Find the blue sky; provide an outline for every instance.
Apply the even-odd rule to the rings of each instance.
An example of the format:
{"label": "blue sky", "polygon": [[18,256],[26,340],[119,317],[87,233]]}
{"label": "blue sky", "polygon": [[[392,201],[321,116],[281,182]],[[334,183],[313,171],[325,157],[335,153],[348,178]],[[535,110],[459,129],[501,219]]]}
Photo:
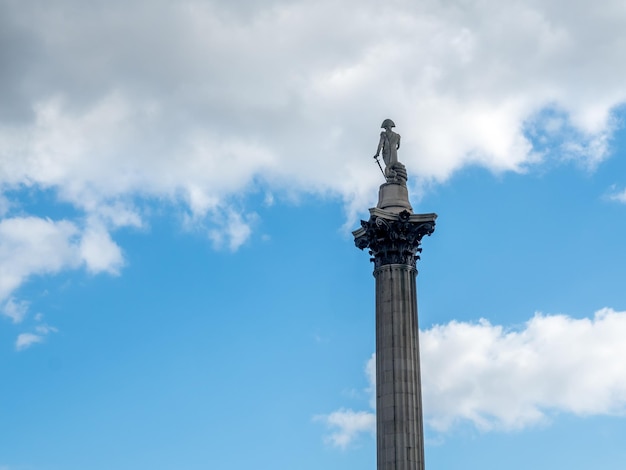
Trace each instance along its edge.
{"label": "blue sky", "polygon": [[0,470],[271,469],[376,468],[373,426],[374,281],[368,255],[355,249],[350,232],[375,202],[382,177],[372,158],[383,118],[393,118],[403,141],[398,157],[407,167],[414,210],[439,213],[435,234],[424,240],[418,283],[427,463],[428,469],[622,469],[626,460],[626,287],[626,125],[623,50],[626,12],[620,2],[605,1],[602,9],[580,2],[392,2],[300,0],[265,2],[171,1],[0,2]]}

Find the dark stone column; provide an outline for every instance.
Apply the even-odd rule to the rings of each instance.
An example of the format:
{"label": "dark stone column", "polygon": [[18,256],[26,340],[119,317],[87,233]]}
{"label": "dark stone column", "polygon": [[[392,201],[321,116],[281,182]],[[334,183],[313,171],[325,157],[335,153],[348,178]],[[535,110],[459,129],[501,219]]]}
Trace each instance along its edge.
{"label": "dark stone column", "polygon": [[[407,210],[401,210],[403,203],[393,202],[399,212],[376,208],[370,209],[370,220],[361,222],[362,227],[354,233],[356,246],[361,249],[368,248],[375,266],[374,275],[376,282],[376,318],[377,470],[424,470],[424,448],[418,332],[416,279],[417,272],[416,265],[422,237],[434,232],[436,214],[412,214]],[[409,207],[408,199],[394,195],[394,200],[403,199]],[[391,199],[381,195],[380,200]],[[388,191],[386,186],[380,190]]]}

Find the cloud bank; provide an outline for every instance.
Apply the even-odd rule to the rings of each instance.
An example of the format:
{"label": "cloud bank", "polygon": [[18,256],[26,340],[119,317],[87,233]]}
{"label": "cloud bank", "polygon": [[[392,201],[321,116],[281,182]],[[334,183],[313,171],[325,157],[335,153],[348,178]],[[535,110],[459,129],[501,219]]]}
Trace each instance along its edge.
{"label": "cloud bank", "polygon": [[182,202],[195,214],[206,215],[260,184],[286,191],[336,195],[352,207],[364,208],[379,181],[372,159],[379,121],[388,116],[395,118],[405,142],[401,157],[416,176],[442,180],[464,165],[479,164],[494,171],[517,170],[541,159],[545,145],[558,145],[560,153],[592,163],[605,158],[613,125],[611,111],[626,100],[626,88],[619,72],[626,14],[618,1],[606,1],[601,9],[589,4],[525,0],[506,5],[499,2],[394,2],[393,8],[380,8],[379,2],[350,0],[343,2],[297,0],[266,3],[209,1],[153,2],[56,0],[52,2],[1,2],[2,56],[6,65],[0,75],[2,107],[0,118],[0,180],[3,187],[35,186],[54,189],[60,198],[88,210],[107,200],[132,197],[167,198]]}
{"label": "cloud bank", "polygon": [[[569,413],[579,416],[604,415],[622,415],[626,413],[626,364],[623,359],[626,354],[626,313],[605,308],[595,312],[593,318],[574,319],[565,315],[549,315],[537,314],[520,329],[510,330],[482,319],[479,323],[452,322],[420,332],[424,413],[426,425],[436,432],[445,433],[461,423],[470,423],[481,431],[516,430],[547,422],[555,413]],[[375,431],[374,412],[342,409],[321,418],[331,430],[327,440],[333,445],[345,448],[361,433]],[[375,377],[368,373],[371,390],[375,393]],[[375,359],[369,358],[367,369],[375,368]]]}
{"label": "cloud bank", "polygon": [[[116,228],[147,224],[155,203],[183,212],[182,220],[198,225],[217,249],[236,250],[251,237],[257,216],[249,196],[270,193],[276,198],[297,198],[313,195],[344,201],[348,222],[372,203],[381,177],[372,159],[382,118],[393,117],[404,140],[400,158],[409,167],[412,188],[421,182],[442,181],[466,165],[479,165],[495,172],[522,171],[549,158],[572,159],[592,168],[609,155],[611,134],[619,123],[614,110],[626,101],[623,48],[626,37],[626,14],[620,0],[606,0],[601,8],[585,2],[523,0],[504,3],[495,0],[454,2],[398,0],[384,8],[373,0],[274,0],[270,2],[209,0],[99,1],[60,0],[23,2],[0,0],[0,215],[4,229],[24,223],[34,230],[18,248],[26,259],[1,252],[7,264],[0,276],[0,297],[7,298],[29,277],[83,266],[93,272],[117,272],[124,260],[110,233]],[[51,221],[45,213],[25,214],[19,198],[28,191],[45,191],[56,202],[71,205],[78,215],[73,219]],[[49,251],[47,257],[35,260],[26,252],[26,245]],[[14,242],[10,235],[3,234],[0,247]]]}
{"label": "cloud bank", "polygon": [[102,226],[91,224],[81,227],[67,220],[56,221],[35,217],[13,217],[0,220],[0,303],[9,298],[1,311],[18,324],[25,314],[26,304],[10,299],[10,294],[32,275],[57,273],[62,270],[83,267],[92,273],[104,272],[116,275],[124,262],[121,250],[111,239],[108,233]]}

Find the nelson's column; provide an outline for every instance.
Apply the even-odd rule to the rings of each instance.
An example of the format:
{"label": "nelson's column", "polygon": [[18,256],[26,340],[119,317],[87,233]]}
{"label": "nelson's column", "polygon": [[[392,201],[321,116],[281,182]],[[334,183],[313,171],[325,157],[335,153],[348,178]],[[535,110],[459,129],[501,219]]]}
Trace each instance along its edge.
{"label": "nelson's column", "polygon": [[395,126],[392,120],[386,119],[383,123],[376,159],[382,153],[385,166],[384,174],[387,181],[380,186],[378,205],[370,210],[369,221],[361,221],[361,228],[353,232],[356,246],[361,249],[368,248],[373,262],[376,287],[376,376],[377,470],[424,470],[424,446],[418,332],[416,278],[417,272],[416,265],[422,237],[434,233],[436,214],[414,214],[408,198],[407,173],[404,165],[398,161],[397,151],[400,146],[400,135],[392,131]]}

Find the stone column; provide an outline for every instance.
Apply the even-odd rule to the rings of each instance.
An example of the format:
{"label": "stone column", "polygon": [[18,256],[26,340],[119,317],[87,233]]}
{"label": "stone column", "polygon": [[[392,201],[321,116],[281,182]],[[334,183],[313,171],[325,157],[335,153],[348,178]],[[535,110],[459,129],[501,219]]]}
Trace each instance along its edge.
{"label": "stone column", "polygon": [[377,394],[377,457],[379,470],[411,470],[424,469],[424,455],[421,394],[415,280],[416,270],[411,266],[399,264],[389,264],[376,269],[374,273],[376,280],[376,344]]}
{"label": "stone column", "polygon": [[388,182],[381,186],[378,207],[370,209],[370,220],[361,222],[362,227],[354,232],[355,243],[359,249],[368,248],[374,264],[374,275],[376,282],[376,360],[377,470],[424,470],[424,448],[418,332],[416,280],[417,271],[416,266],[422,237],[434,232],[436,214],[413,214],[404,189],[395,186],[403,186],[402,182],[392,184]]}

